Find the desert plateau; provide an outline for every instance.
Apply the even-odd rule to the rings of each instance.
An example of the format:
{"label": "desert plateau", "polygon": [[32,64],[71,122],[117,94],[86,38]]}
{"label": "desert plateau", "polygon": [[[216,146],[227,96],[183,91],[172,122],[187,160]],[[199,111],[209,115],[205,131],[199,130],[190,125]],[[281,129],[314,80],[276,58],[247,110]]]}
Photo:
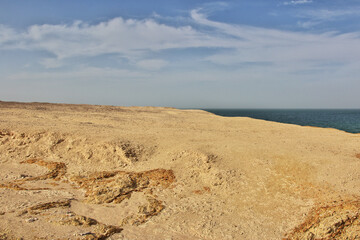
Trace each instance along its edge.
{"label": "desert plateau", "polygon": [[107,239],[148,240],[237,239],[251,240],[258,239],[360,239],[360,134],[353,134],[334,129],[298,126],[242,117],[222,117],[200,110],[185,110],[157,107],[126,107],[37,103],[0,102],[0,239]]}

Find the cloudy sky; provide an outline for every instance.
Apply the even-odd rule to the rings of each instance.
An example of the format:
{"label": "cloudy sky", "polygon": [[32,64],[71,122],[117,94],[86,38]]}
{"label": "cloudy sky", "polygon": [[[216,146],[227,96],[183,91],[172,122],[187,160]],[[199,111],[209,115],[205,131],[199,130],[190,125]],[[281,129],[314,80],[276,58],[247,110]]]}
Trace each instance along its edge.
{"label": "cloudy sky", "polygon": [[130,106],[137,105],[167,106],[187,108],[360,108],[360,0],[244,0],[232,1],[178,0],[61,0],[0,0],[0,100],[100,104]]}

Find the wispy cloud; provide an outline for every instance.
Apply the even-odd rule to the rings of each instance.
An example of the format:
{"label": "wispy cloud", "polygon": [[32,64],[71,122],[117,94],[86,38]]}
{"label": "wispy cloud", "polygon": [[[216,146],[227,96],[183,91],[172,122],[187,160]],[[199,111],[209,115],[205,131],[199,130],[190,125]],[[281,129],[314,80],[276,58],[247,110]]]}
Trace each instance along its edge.
{"label": "wispy cloud", "polygon": [[26,72],[11,74],[7,77],[8,80],[13,81],[20,81],[29,80],[37,82],[38,81],[70,81],[76,79],[82,81],[92,81],[97,79],[104,80],[112,80],[110,81],[118,80],[122,80],[126,79],[129,80],[136,79],[140,79],[146,77],[146,74],[140,73],[133,71],[121,69],[107,68],[90,67],[82,66],[84,67],[79,67],[75,70],[64,72],[60,71],[42,72]]}
{"label": "wispy cloud", "polygon": [[63,65],[62,61],[56,58],[45,58],[40,61],[40,64],[44,66],[45,68],[49,69],[54,68],[58,68],[62,66]]}
{"label": "wispy cloud", "polygon": [[302,11],[296,16],[298,17],[306,20],[300,21],[298,21],[298,25],[301,27],[306,28],[310,28],[319,25],[323,23],[334,21],[343,20],[356,16],[360,16],[360,10],[359,8],[355,8],[353,9],[338,9],[334,10],[324,9],[310,10]]}
{"label": "wispy cloud", "polygon": [[327,9],[309,10],[305,11],[300,14],[300,17],[309,18],[316,20],[324,20],[322,21],[334,20],[343,17],[349,16],[360,15],[360,11],[359,7],[354,9],[341,9],[331,10]]}
{"label": "wispy cloud", "polygon": [[165,67],[168,63],[167,61],[160,59],[147,59],[139,61],[135,64],[141,68],[148,70],[152,70],[156,71],[161,69]]}
{"label": "wispy cloud", "polygon": [[[214,34],[220,35],[222,34],[231,38],[238,39],[238,46],[233,46],[235,50],[217,53],[206,58],[207,60],[219,65],[232,66],[242,69],[245,73],[238,76],[243,76],[247,73],[247,79],[265,79],[269,78],[286,79],[291,79],[298,83],[310,78],[314,81],[328,82],[343,79],[345,82],[350,80],[340,77],[351,68],[354,72],[354,63],[360,63],[360,32],[341,34],[333,32],[318,34],[284,31],[239,25],[216,22],[209,19],[199,10],[193,10],[191,15],[197,23],[213,28]],[[259,75],[258,70],[263,74]]]}
{"label": "wispy cloud", "polygon": [[311,0],[291,0],[293,1],[289,1],[282,3],[285,5],[295,5],[308,4],[314,2]]}
{"label": "wispy cloud", "polygon": [[210,2],[203,4],[201,8],[202,12],[208,15],[209,14],[223,10],[224,10],[230,7],[229,3],[220,1],[216,1],[218,2]]}

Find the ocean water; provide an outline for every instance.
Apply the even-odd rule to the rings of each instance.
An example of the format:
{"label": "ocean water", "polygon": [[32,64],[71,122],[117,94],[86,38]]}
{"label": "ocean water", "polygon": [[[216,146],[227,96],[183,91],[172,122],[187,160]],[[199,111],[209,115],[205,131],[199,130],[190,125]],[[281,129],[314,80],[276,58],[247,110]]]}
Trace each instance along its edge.
{"label": "ocean water", "polygon": [[296,124],[303,126],[311,126],[327,128],[333,128],[345,131],[351,133],[360,133],[360,109],[348,109],[342,110],[338,109],[316,109],[307,110],[293,109],[202,109],[220,116],[235,117],[248,117],[284,123]]}

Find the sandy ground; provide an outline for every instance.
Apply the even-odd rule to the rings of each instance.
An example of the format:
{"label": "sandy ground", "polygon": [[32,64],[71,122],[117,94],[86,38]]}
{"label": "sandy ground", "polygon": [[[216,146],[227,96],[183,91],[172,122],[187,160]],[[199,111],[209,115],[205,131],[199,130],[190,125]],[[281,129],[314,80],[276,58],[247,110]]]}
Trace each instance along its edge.
{"label": "sandy ground", "polygon": [[199,239],[360,239],[360,134],[352,134],[333,129],[326,129],[283,124],[241,117],[235,118],[220,117],[200,110],[180,110],[169,108],[141,107],[128,107],[0,102],[0,239],[166,239],[170,240]]}

